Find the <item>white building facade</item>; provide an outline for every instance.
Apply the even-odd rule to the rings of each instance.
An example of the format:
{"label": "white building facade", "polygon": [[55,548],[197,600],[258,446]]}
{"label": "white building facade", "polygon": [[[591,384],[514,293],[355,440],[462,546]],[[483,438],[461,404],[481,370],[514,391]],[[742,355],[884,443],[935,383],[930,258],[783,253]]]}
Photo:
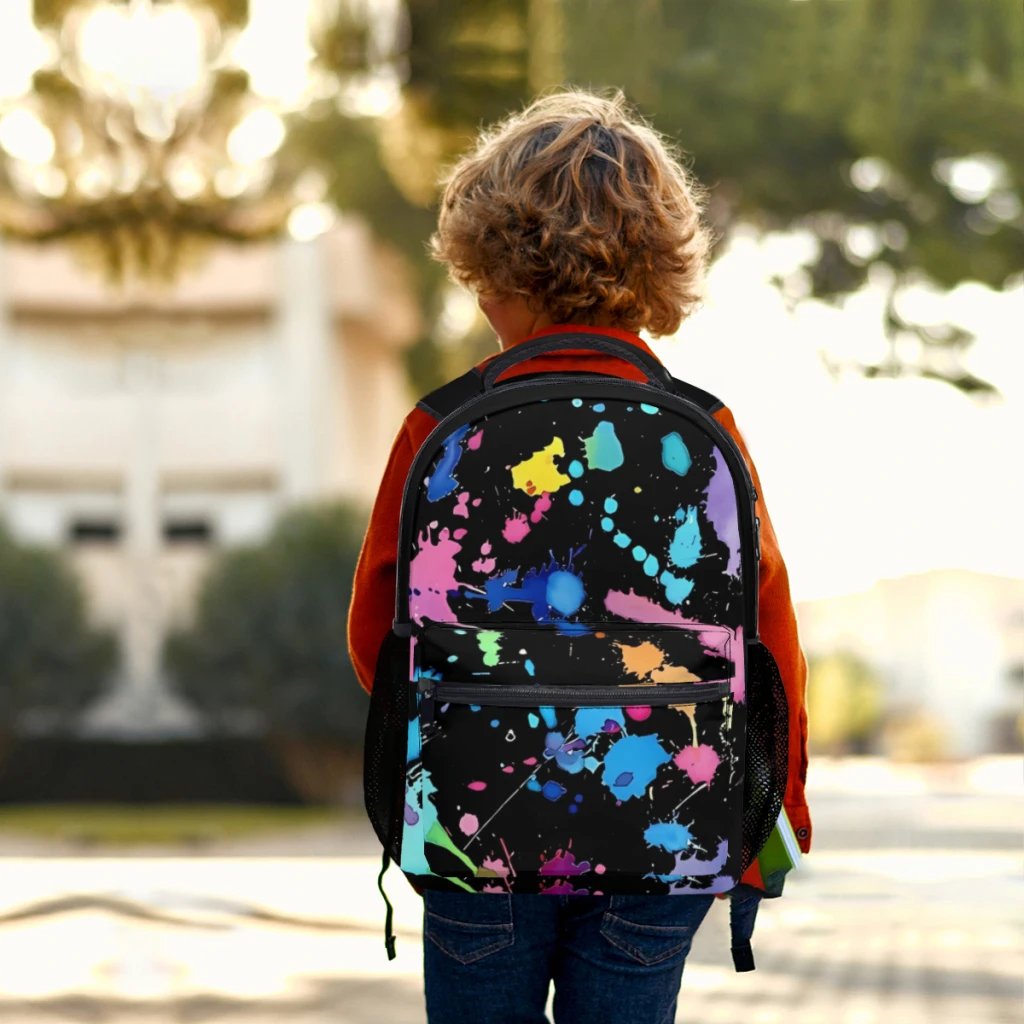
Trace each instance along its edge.
{"label": "white building facade", "polygon": [[19,541],[67,549],[84,579],[95,620],[115,627],[121,635],[124,663],[113,694],[87,716],[86,731],[94,735],[151,737],[191,733],[199,723],[169,692],[161,675],[160,650],[168,626],[187,615],[203,572],[219,547],[260,541],[286,507],[337,498],[367,505],[372,499],[394,434],[409,406],[402,351],[419,335],[419,312],[399,259],[376,244],[361,221],[347,219],[315,241],[219,250],[171,290],[114,292],[60,250],[8,245],[0,251],[0,516]]}

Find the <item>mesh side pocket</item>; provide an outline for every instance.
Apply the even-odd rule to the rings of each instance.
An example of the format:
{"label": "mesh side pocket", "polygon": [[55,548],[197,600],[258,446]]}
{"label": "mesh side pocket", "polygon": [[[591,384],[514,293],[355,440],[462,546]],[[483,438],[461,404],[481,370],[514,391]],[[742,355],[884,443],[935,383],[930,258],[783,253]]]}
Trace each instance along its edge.
{"label": "mesh side pocket", "polygon": [[378,657],[367,722],[364,749],[364,798],[366,810],[378,839],[396,862],[399,858],[406,774],[409,698],[409,641],[389,632],[382,645]]}
{"label": "mesh side pocket", "polygon": [[741,858],[741,875],[753,863],[773,831],[781,810],[788,777],[788,703],[780,672],[772,654],[762,642],[754,642],[747,646],[746,731],[743,823],[743,842]]}

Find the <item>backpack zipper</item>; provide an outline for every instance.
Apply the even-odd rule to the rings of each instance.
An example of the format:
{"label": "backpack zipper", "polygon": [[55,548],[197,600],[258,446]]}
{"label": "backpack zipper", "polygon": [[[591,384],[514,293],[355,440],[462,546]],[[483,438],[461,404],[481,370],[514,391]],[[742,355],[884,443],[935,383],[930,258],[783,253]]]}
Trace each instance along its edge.
{"label": "backpack zipper", "polygon": [[421,680],[420,705],[421,726],[434,722],[436,702],[488,706],[529,707],[603,707],[688,704],[706,703],[728,697],[731,692],[731,680],[721,680],[712,682],[637,686],[632,685],[575,687],[564,686],[439,683],[432,680]]}

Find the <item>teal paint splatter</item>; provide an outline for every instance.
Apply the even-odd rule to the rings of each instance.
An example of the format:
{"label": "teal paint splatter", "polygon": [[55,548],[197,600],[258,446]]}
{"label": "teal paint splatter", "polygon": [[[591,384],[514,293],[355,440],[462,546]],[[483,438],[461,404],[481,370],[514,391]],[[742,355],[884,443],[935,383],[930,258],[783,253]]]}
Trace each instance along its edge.
{"label": "teal paint splatter", "polygon": [[543,706],[538,709],[545,724],[549,728],[553,729],[557,723],[557,719],[555,713],[554,708],[549,706]]}
{"label": "teal paint splatter", "polygon": [[657,407],[652,405],[646,404],[641,404],[641,408],[643,412],[652,415],[656,415],[659,411]]}
{"label": "teal paint splatter", "polygon": [[647,550],[640,545],[633,547],[632,554],[635,560],[642,563],[647,557]]}
{"label": "teal paint splatter", "polygon": [[601,521],[602,529],[606,532],[611,532],[614,528],[614,521],[608,517],[604,517]]}
{"label": "teal paint splatter", "polygon": [[592,436],[584,439],[585,455],[588,468],[592,470],[612,471],[622,466],[624,462],[623,450],[615,431],[614,424],[610,421],[599,421]]}
{"label": "teal paint splatter", "polygon": [[679,568],[684,569],[689,568],[695,564],[701,555],[702,547],[696,506],[688,506],[686,510],[679,508],[675,514],[675,520],[681,524],[676,529],[669,550],[669,557],[672,563]]}
{"label": "teal paint splatter", "polygon": [[579,506],[583,504],[584,497],[581,491],[577,489],[573,489],[569,494],[569,500],[572,505]]}
{"label": "teal paint splatter", "polygon": [[[535,674],[535,668],[534,664],[531,659],[526,659],[524,663],[524,667],[529,676],[533,677]],[[536,717],[531,714],[529,717],[532,718]]]}
{"label": "teal paint splatter", "polygon": [[568,473],[572,478],[577,479],[581,477],[584,472],[584,468],[582,464],[579,460],[573,460],[568,467]]}
{"label": "teal paint splatter", "polygon": [[618,501],[613,497],[607,497],[604,501],[604,511],[610,515],[615,513],[618,508]]}
{"label": "teal paint splatter", "polygon": [[605,403],[598,403],[593,406],[594,411],[600,413],[605,411]]}
{"label": "teal paint splatter", "polygon": [[693,589],[694,585],[693,581],[683,578],[674,576],[670,571],[664,570],[659,578],[660,583],[665,587],[666,598],[671,604],[679,605],[689,596]]}
{"label": "teal paint splatter", "polygon": [[658,573],[659,569],[659,562],[655,555],[649,555],[645,561],[643,567],[645,574],[651,577],[655,577]]}
{"label": "teal paint splatter", "polygon": [[526,788],[531,791],[536,792],[540,792],[542,788],[540,783],[534,778],[530,778],[526,784]]}
{"label": "teal paint splatter", "polygon": [[666,468],[680,476],[685,476],[692,464],[692,459],[683,439],[676,431],[662,437],[662,462]]}
{"label": "teal paint splatter", "polygon": [[453,663],[458,661],[458,656],[456,655],[450,655],[447,659],[448,663]]}
{"label": "teal paint splatter", "polygon": [[631,544],[631,538],[620,530],[613,539],[615,544],[621,548],[625,549]]}
{"label": "teal paint splatter", "polygon": [[688,827],[675,822],[663,822],[650,825],[644,833],[645,841],[651,846],[657,846],[669,852],[678,852],[687,848],[692,840],[692,835]]}
{"label": "teal paint splatter", "polygon": [[572,405],[577,408],[582,407],[582,400],[577,398],[572,400]]}
{"label": "teal paint splatter", "polygon": [[528,721],[531,728],[536,728],[540,725],[540,720],[538,716],[531,712],[528,715]]}
{"label": "teal paint splatter", "polygon": [[648,785],[654,781],[659,766],[669,761],[671,756],[660,744],[656,734],[625,736],[612,745],[604,759],[603,782],[621,800],[644,796]]}

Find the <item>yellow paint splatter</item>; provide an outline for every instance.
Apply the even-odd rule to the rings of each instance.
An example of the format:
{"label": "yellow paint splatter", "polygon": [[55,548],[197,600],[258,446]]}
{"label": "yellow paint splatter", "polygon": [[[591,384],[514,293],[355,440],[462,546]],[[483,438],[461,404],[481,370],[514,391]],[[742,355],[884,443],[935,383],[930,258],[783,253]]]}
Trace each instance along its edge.
{"label": "yellow paint splatter", "polygon": [[638,486],[637,485],[634,489],[635,494],[636,493],[641,493],[642,491],[642,487]]}
{"label": "yellow paint splatter", "polygon": [[694,746],[698,746],[698,736],[696,720],[696,705],[692,704],[686,705],[670,705],[670,709],[684,714],[690,719]]}
{"label": "yellow paint splatter", "polygon": [[555,437],[550,444],[540,451],[536,452],[529,458],[511,468],[514,487],[522,490],[531,496],[540,493],[554,493],[564,485],[571,482],[571,477],[560,472],[554,462],[555,457],[564,457],[565,453],[564,443],[561,438]]}

